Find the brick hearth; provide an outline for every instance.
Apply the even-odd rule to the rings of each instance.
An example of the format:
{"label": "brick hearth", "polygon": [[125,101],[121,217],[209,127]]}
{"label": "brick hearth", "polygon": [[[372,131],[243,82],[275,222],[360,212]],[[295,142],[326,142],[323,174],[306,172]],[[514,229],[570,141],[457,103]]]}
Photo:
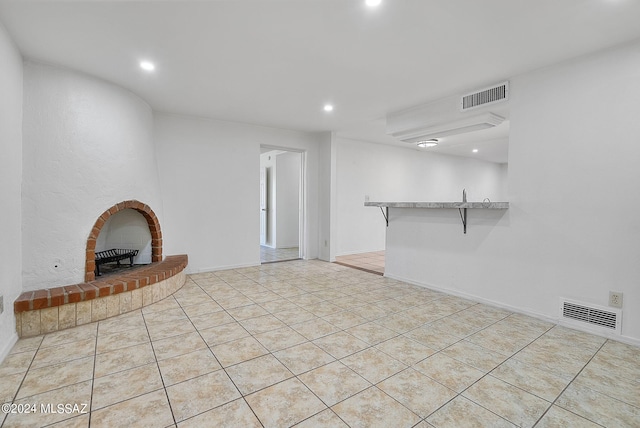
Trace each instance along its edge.
{"label": "brick hearth", "polygon": [[112,275],[103,280],[98,280],[77,284],[25,292],[21,294],[14,304],[17,331],[20,337],[34,336],[96,321],[131,311],[158,301],[177,291],[184,284],[186,277],[183,271],[188,263],[187,255],[169,256],[164,260],[130,272],[124,272],[120,275]]}

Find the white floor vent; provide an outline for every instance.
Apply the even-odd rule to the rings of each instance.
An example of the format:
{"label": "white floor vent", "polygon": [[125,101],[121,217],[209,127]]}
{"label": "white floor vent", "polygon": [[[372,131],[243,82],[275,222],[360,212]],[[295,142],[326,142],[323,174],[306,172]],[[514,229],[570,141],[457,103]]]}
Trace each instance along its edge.
{"label": "white floor vent", "polygon": [[464,95],[461,98],[460,110],[465,111],[484,106],[508,100],[509,90],[509,82],[507,81],[500,84]]}
{"label": "white floor vent", "polygon": [[562,320],[568,323],[598,330],[599,331],[614,332],[621,335],[621,321],[622,315],[621,310],[604,307],[596,305],[579,302],[561,298],[561,304],[560,311]]}

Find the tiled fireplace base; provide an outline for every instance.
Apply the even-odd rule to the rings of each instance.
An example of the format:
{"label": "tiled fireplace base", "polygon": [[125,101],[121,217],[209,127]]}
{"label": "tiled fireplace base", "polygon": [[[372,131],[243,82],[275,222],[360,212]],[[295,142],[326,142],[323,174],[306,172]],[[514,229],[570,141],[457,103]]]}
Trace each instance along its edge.
{"label": "tiled fireplace base", "polygon": [[128,312],[151,304],[163,299],[175,292],[183,286],[186,280],[185,268],[188,260],[186,254],[167,257],[162,261],[120,276],[111,276],[105,281],[100,280],[69,286],[26,292],[19,297],[14,304],[18,337],[29,337],[90,323]]}

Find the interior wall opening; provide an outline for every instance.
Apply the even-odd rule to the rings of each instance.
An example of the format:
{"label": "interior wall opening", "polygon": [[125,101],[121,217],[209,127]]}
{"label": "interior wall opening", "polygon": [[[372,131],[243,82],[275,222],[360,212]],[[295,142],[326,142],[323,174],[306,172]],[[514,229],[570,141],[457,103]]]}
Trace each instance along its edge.
{"label": "interior wall opening", "polygon": [[261,146],[260,167],[260,263],[266,263],[304,258],[303,232],[304,228],[304,156],[303,152],[265,146]]}

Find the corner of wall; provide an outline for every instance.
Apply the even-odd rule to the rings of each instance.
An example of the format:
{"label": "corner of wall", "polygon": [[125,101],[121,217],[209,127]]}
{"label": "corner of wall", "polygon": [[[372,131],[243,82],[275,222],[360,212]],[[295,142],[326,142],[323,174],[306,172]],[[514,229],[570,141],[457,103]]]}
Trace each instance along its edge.
{"label": "corner of wall", "polygon": [[320,140],[319,151],[320,151],[319,160],[319,231],[318,241],[319,253],[318,258],[325,261],[330,261],[335,260],[335,239],[333,239],[335,232],[335,193],[336,161],[336,142],[334,133],[323,133]]}
{"label": "corner of wall", "polygon": [[0,91],[0,148],[3,154],[3,166],[0,170],[0,196],[3,201],[3,216],[0,225],[0,235],[2,239],[0,246],[0,257],[3,261],[3,267],[0,271],[0,293],[4,300],[4,307],[0,319],[0,362],[7,356],[17,339],[13,303],[22,292],[22,219],[21,202],[22,182],[23,100],[23,63],[21,55],[12,39],[0,22]]}

